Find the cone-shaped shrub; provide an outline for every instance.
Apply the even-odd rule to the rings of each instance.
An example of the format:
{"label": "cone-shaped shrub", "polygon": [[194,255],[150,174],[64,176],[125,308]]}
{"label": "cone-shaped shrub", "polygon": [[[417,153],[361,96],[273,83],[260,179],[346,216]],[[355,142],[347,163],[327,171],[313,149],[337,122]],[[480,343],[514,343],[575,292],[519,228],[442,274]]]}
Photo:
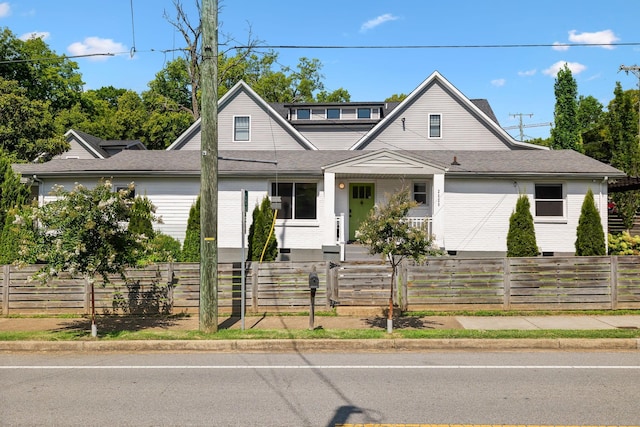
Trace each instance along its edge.
{"label": "cone-shaped shrub", "polygon": [[577,229],[577,236],[575,244],[576,252],[576,256],[597,256],[606,254],[606,248],[604,234],[600,216],[595,205],[593,193],[591,189],[589,189],[584,199]]}
{"label": "cone-shaped shrub", "polygon": [[528,257],[537,256],[539,251],[537,246],[533,218],[531,214],[530,205],[528,197],[524,194],[519,196],[516,205],[515,211],[511,214],[510,223],[507,239],[507,257]]}

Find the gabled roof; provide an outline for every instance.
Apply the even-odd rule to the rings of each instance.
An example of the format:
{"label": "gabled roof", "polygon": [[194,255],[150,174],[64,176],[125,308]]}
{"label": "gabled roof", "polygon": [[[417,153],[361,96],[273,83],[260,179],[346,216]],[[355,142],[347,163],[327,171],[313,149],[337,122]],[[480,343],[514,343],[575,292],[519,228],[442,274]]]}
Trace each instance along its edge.
{"label": "gabled roof", "polygon": [[[306,150],[264,151],[228,150],[219,152],[219,176],[246,176],[261,177],[314,176],[321,177],[325,171],[348,175],[402,175],[401,164],[409,165],[405,170],[405,176],[417,175],[423,173],[444,173],[449,176],[474,178],[481,176],[498,178],[523,176],[542,177],[613,178],[626,176],[622,171],[572,150],[504,150],[498,151],[380,150],[376,151],[332,150],[311,151]],[[36,175],[40,177],[105,177],[126,176],[130,177],[173,176],[199,176],[201,163],[200,150],[147,150],[122,152],[106,159],[60,159],[38,164],[13,164],[14,171],[27,176]],[[349,165],[365,165],[368,167],[348,168]]]}
{"label": "gabled roof", "polygon": [[[273,119],[290,133],[304,147],[309,150],[319,150],[314,145],[294,128],[282,115],[280,111],[277,111],[244,82],[241,80],[232,87],[218,102],[218,111],[222,110],[240,91],[244,91],[254,102],[262,107]],[[201,131],[201,119],[199,118],[165,150],[179,150],[195,134]]]}
{"label": "gabled roof", "polygon": [[547,147],[540,146],[517,141],[508,133],[500,127],[491,109],[491,115],[483,108],[478,107],[480,101],[473,102],[463,94],[437,71],[435,71],[414,90],[395,108],[383,119],[349,149],[352,150],[359,150],[366,146],[383,129],[399,117],[404,109],[410,105],[417,99],[436,81],[441,84],[460,102],[465,105],[479,117],[489,127],[497,134],[502,136],[505,141],[514,147],[531,149],[548,150]]}
{"label": "gabled roof", "polygon": [[71,129],[64,134],[67,141],[73,139],[86,150],[95,157],[103,159],[111,156],[115,153],[124,150],[146,150],[146,146],[139,140],[105,140],[75,129]]}

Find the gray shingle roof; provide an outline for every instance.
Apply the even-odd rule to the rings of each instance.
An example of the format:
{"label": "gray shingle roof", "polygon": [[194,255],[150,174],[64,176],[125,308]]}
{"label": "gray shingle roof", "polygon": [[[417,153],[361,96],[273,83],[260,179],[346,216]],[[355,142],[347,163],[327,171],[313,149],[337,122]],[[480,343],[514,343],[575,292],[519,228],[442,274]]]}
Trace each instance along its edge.
{"label": "gray shingle roof", "polygon": [[[515,150],[511,151],[402,151],[406,154],[426,162],[448,169],[447,175],[474,176],[480,175],[495,176],[538,175],[563,176],[598,176],[621,177],[625,174],[610,166],[571,150]],[[158,150],[124,151],[106,159],[74,159],[54,160],[39,164],[14,164],[14,169],[24,175],[57,176],[115,176],[119,175],[142,176],[199,175],[201,158],[200,151],[184,150],[171,151]],[[274,151],[241,151],[219,151],[219,175],[272,175],[275,171],[284,175],[322,175],[322,168],[331,164],[363,155],[370,155],[372,151],[325,150],[321,151],[294,150]],[[276,161],[277,165],[266,163]],[[458,164],[452,164],[455,158]]]}

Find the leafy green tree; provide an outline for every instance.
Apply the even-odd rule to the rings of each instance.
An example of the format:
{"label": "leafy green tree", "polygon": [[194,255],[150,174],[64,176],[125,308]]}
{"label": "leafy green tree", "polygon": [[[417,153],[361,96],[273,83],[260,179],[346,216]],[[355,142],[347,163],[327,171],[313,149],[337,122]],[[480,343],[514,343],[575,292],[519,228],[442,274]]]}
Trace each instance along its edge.
{"label": "leafy green tree", "polygon": [[584,199],[577,229],[577,238],[575,243],[576,253],[577,256],[593,256],[606,255],[606,248],[604,232],[601,221],[600,215],[596,207],[592,190],[591,191],[590,187]]}
{"label": "leafy green tree", "polygon": [[[39,225],[36,231],[35,240],[32,244],[38,259],[46,264],[35,276],[44,283],[64,271],[74,275],[79,274],[84,276],[90,285],[93,295],[95,279],[101,276],[105,284],[110,282],[109,274],[119,274],[124,277],[126,267],[135,266],[137,261],[146,251],[145,245],[133,233],[129,233],[124,224],[130,220],[131,208],[131,201],[128,197],[129,190],[114,192],[110,181],[102,181],[93,190],[78,184],[70,192],[59,186],[54,188],[51,193],[55,199],[32,211],[32,217],[22,218],[22,223],[28,227],[35,222]],[[95,307],[92,303],[92,335],[97,336],[97,329],[95,325]]]}
{"label": "leafy green tree", "polygon": [[20,236],[17,233],[13,225],[16,209],[28,204],[30,195],[29,188],[25,185],[20,183],[20,176],[13,172],[11,165],[13,159],[0,149],[0,223],[3,227],[0,233],[0,264],[8,264],[18,259],[19,243]]}
{"label": "leafy green tree", "polygon": [[181,247],[179,240],[160,232],[155,232],[153,237],[149,242],[148,253],[140,263],[143,264],[152,263],[173,262],[181,260],[182,256]]}
{"label": "leafy green tree", "polygon": [[407,98],[408,95],[403,93],[399,93],[401,94],[394,94],[391,96],[385,99],[385,102],[400,102]]}
{"label": "leafy green tree", "polygon": [[407,216],[410,210],[418,205],[411,197],[409,189],[404,187],[389,197],[386,203],[375,206],[369,213],[356,232],[357,239],[368,248],[371,255],[381,254],[390,263],[392,270],[387,328],[388,332],[392,332],[393,318],[393,304],[394,288],[399,266],[404,259],[410,258],[418,262],[422,261],[429,255],[437,254],[440,252],[434,249],[432,239],[425,225],[419,226],[412,226],[407,220]]}
{"label": "leafy green tree", "polygon": [[200,195],[190,209],[187,225],[186,234],[183,244],[183,248],[181,258],[182,262],[199,262],[201,257],[200,250],[201,231],[200,216]]}
{"label": "leafy green tree", "polygon": [[604,107],[597,99],[591,96],[584,97],[580,96],[578,102],[578,112],[577,119],[580,130],[584,148],[584,153],[588,156],[605,163],[611,163],[611,148],[608,142],[605,138],[604,125]]}
{"label": "leafy green tree", "polygon": [[567,64],[565,64],[563,68],[558,72],[554,87],[556,101],[555,105],[554,118],[555,125],[551,130],[552,148],[557,149],[571,149],[575,151],[582,152],[582,145],[578,123],[577,84]]}
{"label": "leafy green tree", "polygon": [[144,236],[149,239],[153,238],[155,234],[153,227],[153,221],[157,222],[158,220],[154,215],[156,208],[146,196],[136,196],[131,207],[130,215],[130,219],[128,227],[128,232]]}
{"label": "leafy green tree", "polygon": [[249,229],[248,242],[248,260],[253,261],[273,261],[277,259],[278,252],[277,247],[277,241],[272,231],[272,227],[274,215],[269,198],[265,196],[260,205],[256,205],[252,214],[252,222]]}
{"label": "leafy green tree", "polygon": [[[611,165],[634,177],[640,176],[640,147],[638,139],[638,114],[633,104],[630,91],[624,92],[618,81],[614,91],[614,99],[609,103],[608,110],[605,120],[607,140],[611,148]],[[616,204],[618,212],[622,219],[624,225],[628,230],[632,228],[634,220],[640,204],[640,191],[636,190],[613,193],[612,198]]]}
{"label": "leafy green tree", "polygon": [[0,148],[15,156],[17,160],[31,161],[48,159],[67,150],[69,146],[61,134],[56,133],[53,119],[47,102],[38,100],[30,100],[26,95],[26,90],[15,81],[6,80],[0,77],[0,133]]}
{"label": "leafy green tree", "polygon": [[5,28],[0,34],[0,57],[6,62],[0,65],[0,77],[18,82],[19,86],[25,90],[25,96],[34,101],[46,102],[52,114],[69,108],[77,102],[82,91],[83,84],[81,75],[78,71],[78,64],[63,56],[56,55],[41,38],[30,38],[24,41],[17,38],[9,29]]}
{"label": "leafy green tree", "polygon": [[509,229],[507,237],[507,257],[530,257],[537,256],[539,252],[536,239],[534,224],[529,201],[527,195],[521,194],[517,199],[515,211],[511,214],[509,222]]}

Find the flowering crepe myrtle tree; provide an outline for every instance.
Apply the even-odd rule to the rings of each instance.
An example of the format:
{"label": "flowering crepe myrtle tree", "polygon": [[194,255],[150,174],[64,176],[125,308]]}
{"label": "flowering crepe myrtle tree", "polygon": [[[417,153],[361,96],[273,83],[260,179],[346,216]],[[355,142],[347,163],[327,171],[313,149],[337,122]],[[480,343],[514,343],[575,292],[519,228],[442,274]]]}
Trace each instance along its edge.
{"label": "flowering crepe myrtle tree", "polygon": [[56,198],[40,207],[26,211],[20,222],[26,227],[36,224],[33,241],[25,242],[24,255],[35,252],[37,259],[47,265],[36,273],[35,278],[44,283],[64,270],[73,275],[83,275],[91,286],[92,300],[92,336],[96,336],[94,284],[97,277],[101,276],[105,283],[110,283],[109,274],[120,274],[124,277],[125,268],[136,264],[137,259],[145,253],[146,239],[137,233],[130,233],[126,228],[131,216],[132,201],[128,196],[133,188],[132,183],[128,189],[113,191],[111,181],[101,181],[93,190],[78,184],[69,192],[59,185],[55,187],[50,194]]}
{"label": "flowering crepe myrtle tree", "polygon": [[405,259],[411,258],[417,262],[423,262],[428,255],[436,255],[441,252],[433,246],[433,241],[426,226],[426,222],[418,226],[410,224],[406,217],[411,209],[419,205],[412,199],[408,188],[404,187],[391,196],[387,196],[388,200],[386,203],[374,206],[360,226],[356,233],[357,240],[369,248],[369,253],[373,255],[380,254],[389,262],[392,268],[388,317],[387,322],[387,331],[391,334],[393,327],[393,305],[394,287],[399,265]]}

